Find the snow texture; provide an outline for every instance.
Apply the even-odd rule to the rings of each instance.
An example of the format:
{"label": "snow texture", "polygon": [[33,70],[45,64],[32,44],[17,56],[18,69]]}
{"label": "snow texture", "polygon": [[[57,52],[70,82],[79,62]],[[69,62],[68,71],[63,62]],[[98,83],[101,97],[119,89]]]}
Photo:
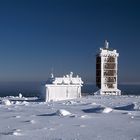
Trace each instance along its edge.
{"label": "snow texture", "polygon": [[0,98],[0,140],[53,140],[140,140],[140,96],[101,96],[91,96],[83,97],[79,99],[75,99],[67,101],[49,102],[41,102],[35,97],[31,98],[19,97],[21,96],[15,97],[12,96],[8,97]]}

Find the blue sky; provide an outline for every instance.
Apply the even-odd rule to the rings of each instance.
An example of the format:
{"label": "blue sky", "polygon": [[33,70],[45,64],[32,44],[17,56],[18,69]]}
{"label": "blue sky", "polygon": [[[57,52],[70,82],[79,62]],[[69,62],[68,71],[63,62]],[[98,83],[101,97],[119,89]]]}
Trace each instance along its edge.
{"label": "blue sky", "polygon": [[81,76],[86,83],[95,83],[95,56],[101,46],[102,48],[105,38],[110,42],[110,47],[117,49],[120,54],[119,61],[119,83],[140,83],[140,66],[139,62],[140,58],[139,54],[140,50],[140,4],[139,0],[62,0],[0,0],[0,81],[43,81],[47,79],[52,70],[57,77],[68,73],[71,71]]}

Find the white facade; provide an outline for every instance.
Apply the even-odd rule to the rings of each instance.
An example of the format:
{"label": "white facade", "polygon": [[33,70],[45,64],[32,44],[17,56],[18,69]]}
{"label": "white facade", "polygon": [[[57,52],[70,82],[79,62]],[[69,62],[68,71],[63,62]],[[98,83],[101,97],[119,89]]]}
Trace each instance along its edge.
{"label": "white facade", "polygon": [[42,97],[46,102],[51,101],[67,100],[68,99],[80,98],[81,96],[81,87],[83,83],[83,82],[80,77],[76,76],[78,77],[73,77],[73,73],[71,71],[70,75],[67,75],[63,77],[58,77],[54,78],[53,75],[48,80],[44,87],[44,89],[42,93]]}
{"label": "white facade", "polygon": [[117,88],[118,81],[117,77],[118,67],[118,59],[119,53],[116,52],[118,51],[109,48],[109,44],[106,40],[105,43],[105,44],[104,48],[100,48],[100,52],[101,53],[97,54],[96,61],[96,83],[98,88],[100,88],[99,92],[98,90],[97,93],[97,94],[106,95],[121,95],[121,91]]}

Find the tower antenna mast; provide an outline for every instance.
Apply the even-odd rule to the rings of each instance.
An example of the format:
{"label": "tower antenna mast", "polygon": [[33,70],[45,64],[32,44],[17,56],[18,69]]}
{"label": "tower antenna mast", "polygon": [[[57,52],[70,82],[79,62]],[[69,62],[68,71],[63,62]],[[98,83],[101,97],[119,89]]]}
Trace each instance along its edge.
{"label": "tower antenna mast", "polygon": [[105,48],[108,49],[109,47],[109,43],[106,39],[105,41]]}

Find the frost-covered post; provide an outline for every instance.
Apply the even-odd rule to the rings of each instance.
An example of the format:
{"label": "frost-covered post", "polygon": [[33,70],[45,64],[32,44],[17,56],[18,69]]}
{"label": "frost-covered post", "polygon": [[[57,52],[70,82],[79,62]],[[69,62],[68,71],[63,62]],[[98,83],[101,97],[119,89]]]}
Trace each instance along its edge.
{"label": "frost-covered post", "polygon": [[118,51],[109,48],[109,42],[105,41],[105,45],[104,48],[100,48],[100,52],[96,55],[96,85],[100,90],[96,92],[97,94],[106,95],[121,95],[121,92],[117,87],[118,82],[117,81],[118,63],[118,59],[119,53],[116,52]]}

